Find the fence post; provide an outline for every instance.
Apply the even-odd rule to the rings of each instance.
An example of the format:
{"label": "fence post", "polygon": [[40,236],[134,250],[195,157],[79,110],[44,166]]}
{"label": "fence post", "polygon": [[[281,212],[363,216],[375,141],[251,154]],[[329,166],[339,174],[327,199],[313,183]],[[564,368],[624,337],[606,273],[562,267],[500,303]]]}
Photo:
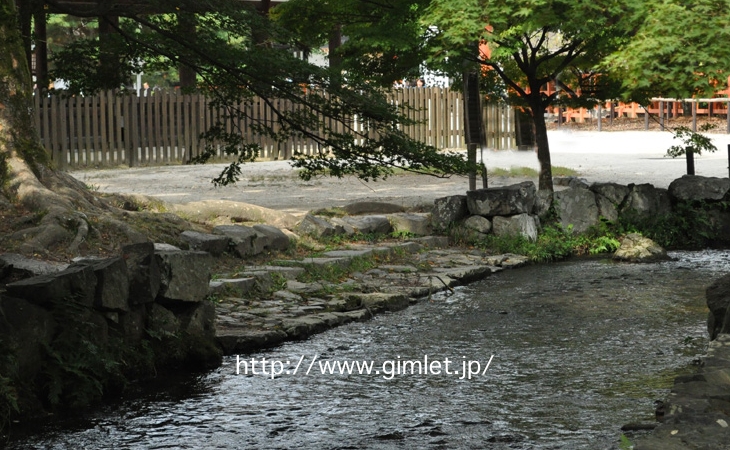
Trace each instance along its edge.
{"label": "fence post", "polygon": [[659,115],[660,127],[660,131],[664,131],[664,102],[660,100],[659,103]]}

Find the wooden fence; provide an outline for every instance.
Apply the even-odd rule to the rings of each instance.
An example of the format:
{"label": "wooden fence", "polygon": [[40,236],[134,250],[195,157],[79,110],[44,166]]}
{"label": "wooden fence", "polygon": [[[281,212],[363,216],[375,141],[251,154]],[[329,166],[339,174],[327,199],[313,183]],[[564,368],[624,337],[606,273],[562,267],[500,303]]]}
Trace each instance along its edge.
{"label": "wooden fence", "polygon": [[[35,94],[36,125],[43,144],[58,167],[80,168],[84,167],[156,165],[188,162],[204,149],[199,135],[213,125],[223,112],[210,108],[208,99],[201,95],[178,95],[173,92],[157,91],[151,96],[118,95],[111,91],[88,97],[64,97]],[[462,98],[459,93],[440,88],[413,88],[392,91],[389,100],[398,105],[408,105],[407,115],[418,122],[403,129],[410,137],[442,149],[464,147]],[[280,142],[253,132],[250,125],[260,120],[276,128],[274,109],[264,101],[257,99],[243,106],[248,117],[228,124],[228,131],[239,129],[246,142],[259,144],[262,149],[259,158],[264,159],[289,159],[294,151],[310,155],[320,152],[317,142],[303,137],[292,136],[286,141]],[[485,116],[489,147],[497,149],[513,148],[515,136],[513,110],[507,106],[485,105]],[[285,101],[274,99],[274,108],[288,112],[293,106]],[[218,161],[226,161],[227,157],[219,150],[217,156]],[[358,127],[356,116],[353,124]]]}

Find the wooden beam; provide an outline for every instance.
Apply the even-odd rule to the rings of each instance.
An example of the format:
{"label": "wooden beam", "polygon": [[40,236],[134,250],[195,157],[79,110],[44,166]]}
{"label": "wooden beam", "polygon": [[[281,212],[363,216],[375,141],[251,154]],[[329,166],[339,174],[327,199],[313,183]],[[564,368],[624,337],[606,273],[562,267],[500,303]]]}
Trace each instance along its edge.
{"label": "wooden beam", "polygon": [[[146,0],[46,0],[50,13],[59,13],[84,16],[117,15],[121,16],[135,14],[156,14],[177,12],[181,6],[179,2],[171,2],[167,5],[152,5]],[[185,5],[190,12],[202,12],[215,9],[216,0],[211,0],[207,2],[195,2]],[[260,8],[262,0],[237,0],[238,2]],[[272,7],[287,1],[288,0],[263,0]]]}

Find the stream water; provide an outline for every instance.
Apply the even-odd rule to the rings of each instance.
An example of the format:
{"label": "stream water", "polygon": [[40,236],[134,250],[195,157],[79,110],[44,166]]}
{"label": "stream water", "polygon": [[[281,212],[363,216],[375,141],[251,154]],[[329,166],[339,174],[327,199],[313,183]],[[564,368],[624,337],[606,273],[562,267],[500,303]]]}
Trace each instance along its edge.
{"label": "stream water", "polygon": [[[58,422],[8,443],[10,449],[120,448],[255,449],[398,449],[402,448],[453,449],[617,449],[623,423],[653,421],[654,401],[665,397],[675,375],[693,369],[693,360],[703,353],[707,337],[704,291],[713,280],[730,271],[730,251],[673,252],[678,261],[643,265],[617,264],[600,259],[577,260],[505,271],[482,281],[424,300],[404,311],[334,329],[308,339],[238,358],[229,356],[218,370],[178,383],[168,383],[141,396],[97,411],[81,420]],[[323,374],[332,363],[373,362],[371,374]],[[257,364],[257,375],[252,375],[251,357]],[[272,379],[270,371],[283,371]],[[445,374],[447,357],[451,374]]]}

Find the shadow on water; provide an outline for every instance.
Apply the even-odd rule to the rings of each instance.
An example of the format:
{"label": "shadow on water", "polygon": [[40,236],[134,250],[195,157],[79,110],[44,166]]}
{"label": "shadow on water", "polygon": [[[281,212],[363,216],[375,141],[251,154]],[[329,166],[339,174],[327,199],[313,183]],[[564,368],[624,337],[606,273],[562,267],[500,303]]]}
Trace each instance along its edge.
{"label": "shadow on water", "polygon": [[[692,363],[704,350],[706,343],[705,287],[730,269],[729,252],[675,252],[678,261],[643,265],[615,264],[606,260],[576,260],[503,272],[487,279],[423,301],[405,311],[380,316],[369,322],[350,324],[302,341],[239,358],[238,370],[251,369],[251,358],[259,364],[256,375],[236,374],[237,357],[228,357],[221,368],[186,382],[157,387],[132,400],[104,408],[76,423],[57,423],[8,443],[11,449],[114,448],[243,448],[392,449],[402,448],[525,449],[617,449],[623,423],[653,421],[654,401],[665,397],[675,375],[693,369]],[[350,361],[372,362],[371,374],[329,374],[326,369]],[[283,371],[275,378],[260,373],[263,357],[269,365]],[[441,373],[410,373],[432,365],[438,360]],[[463,368],[475,369],[481,364],[470,380]],[[447,357],[450,365],[450,375],[445,374]]]}

